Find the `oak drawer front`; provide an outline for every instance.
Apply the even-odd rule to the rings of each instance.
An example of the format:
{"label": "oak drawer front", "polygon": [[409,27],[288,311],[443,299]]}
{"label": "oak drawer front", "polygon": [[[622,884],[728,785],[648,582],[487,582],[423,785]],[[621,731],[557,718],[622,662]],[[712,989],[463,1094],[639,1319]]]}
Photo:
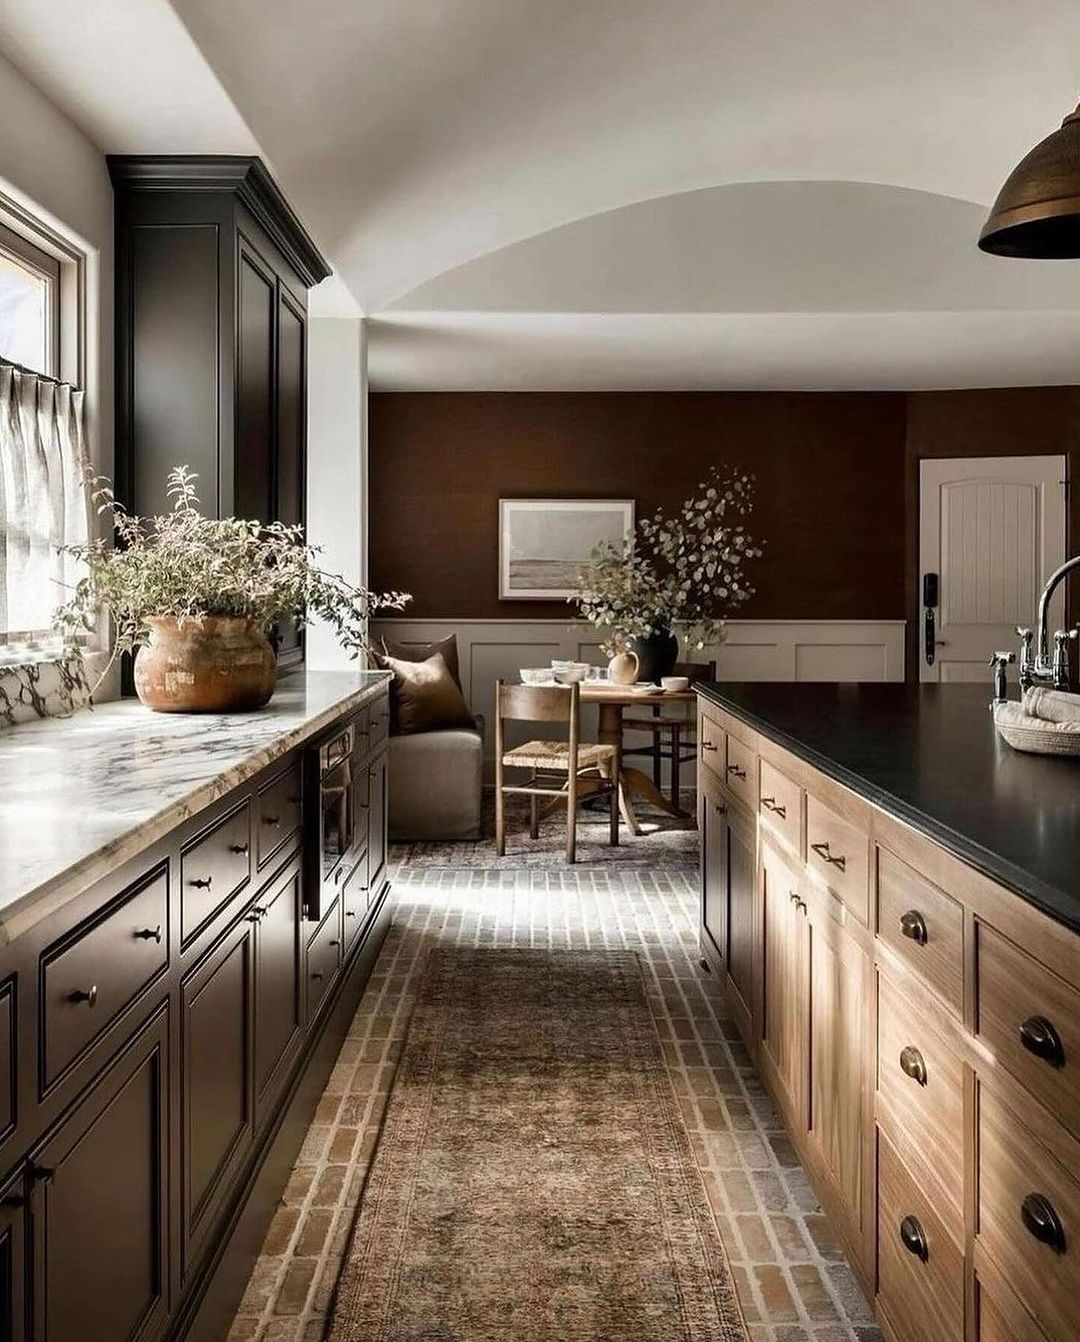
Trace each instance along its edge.
{"label": "oak drawer front", "polygon": [[1005,1300],[989,1293],[983,1280],[976,1274],[976,1342],[1046,1342],[1045,1336],[1030,1317],[1026,1309],[1013,1299]]}
{"label": "oak drawer front", "polygon": [[912,992],[882,974],[879,980],[878,1047],[878,1088],[880,1097],[929,1170],[933,1173],[953,1202],[955,1214],[949,1221],[959,1235],[959,1222],[963,1201],[963,1066],[948,1040],[919,1008]]}
{"label": "oak drawer front", "polygon": [[306,988],[307,998],[307,1016],[309,1020],[314,1016],[333,983],[341,961],[341,917],[340,896],[334,902],[311,940],[308,947]]}
{"label": "oak drawer front", "polygon": [[869,901],[869,837],[816,798],[811,792],[806,799],[807,865],[842,901],[849,910],[864,923],[868,923]]}
{"label": "oak drawer front", "polygon": [[260,789],[257,800],[256,833],[257,867],[261,869],[273,858],[291,847],[299,840],[302,816],[300,763],[298,762]]}
{"label": "oak drawer front", "polygon": [[963,909],[959,903],[887,850],[879,848],[877,852],[878,889],[877,904],[877,937],[887,945],[959,1016],[962,1011],[963,971]]}
{"label": "oak drawer front", "polygon": [[699,725],[699,742],[698,755],[701,762],[718,779],[722,780],[724,775],[726,752],[726,734],[716,719],[702,709]]}
{"label": "oak drawer front", "polygon": [[803,790],[779,770],[765,760],[761,758],[759,782],[759,812],[763,826],[767,829],[796,856],[801,857],[802,849]]}
{"label": "oak drawer front", "polygon": [[1006,1068],[1075,1134],[1080,1135],[1080,991],[981,921],[976,926],[977,1034],[992,1051],[998,1064]]}
{"label": "oak drawer front", "polygon": [[758,792],[758,757],[754,751],[728,732],[726,742],[726,759],[724,775],[724,782],[731,794],[742,801],[753,810],[757,810]]}
{"label": "oak drawer front", "polygon": [[1029,1133],[1019,1118],[993,1093],[984,1086],[979,1088],[977,1234],[984,1250],[992,1258],[1051,1339],[1057,1342],[1075,1338],[1077,1301],[1080,1296],[1080,1186],[1075,1176],[1080,1170],[1080,1143],[1075,1143],[1070,1172]]}
{"label": "oak drawer front", "polygon": [[250,877],[250,803],[246,800],[241,806],[220,819],[206,832],[183,849],[180,861],[181,891],[181,941],[185,947],[246,884]]}
{"label": "oak drawer front", "polygon": [[165,868],[160,868],[43,954],[41,973],[42,1090],[43,1095],[162,970],[168,963],[168,880]]}
{"label": "oak drawer front", "polygon": [[886,1138],[879,1133],[878,1197],[878,1299],[897,1337],[905,1342],[955,1342],[963,1336],[964,1255]]}

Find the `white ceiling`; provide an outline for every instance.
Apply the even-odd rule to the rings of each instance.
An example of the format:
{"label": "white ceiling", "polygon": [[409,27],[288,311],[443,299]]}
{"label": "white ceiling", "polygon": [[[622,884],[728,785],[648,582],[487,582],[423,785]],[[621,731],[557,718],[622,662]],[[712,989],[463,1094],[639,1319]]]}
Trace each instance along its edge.
{"label": "white ceiling", "polygon": [[991,260],[973,250],[979,222],[1008,169],[1074,105],[1080,45],[1080,7],[1072,0],[1042,0],[1035,10],[1008,0],[755,0],[251,0],[0,0],[0,45],[107,150],[262,152],[338,271],[344,290],[373,315],[372,375],[375,386],[632,385],[942,385],[1075,381],[1077,267]]}

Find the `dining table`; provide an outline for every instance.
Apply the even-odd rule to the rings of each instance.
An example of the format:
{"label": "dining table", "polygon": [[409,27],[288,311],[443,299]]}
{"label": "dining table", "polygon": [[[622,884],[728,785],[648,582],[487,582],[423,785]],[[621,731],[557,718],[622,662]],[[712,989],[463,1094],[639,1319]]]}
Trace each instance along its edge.
{"label": "dining table", "polygon": [[677,704],[688,704],[696,702],[696,692],[690,689],[684,690],[644,692],[606,682],[585,681],[580,684],[580,703],[595,704],[598,709],[598,743],[616,746],[620,763],[619,802],[623,820],[632,834],[641,835],[642,827],[634,807],[634,796],[639,797],[672,816],[679,814],[646,773],[639,769],[622,765],[623,714],[625,709]]}

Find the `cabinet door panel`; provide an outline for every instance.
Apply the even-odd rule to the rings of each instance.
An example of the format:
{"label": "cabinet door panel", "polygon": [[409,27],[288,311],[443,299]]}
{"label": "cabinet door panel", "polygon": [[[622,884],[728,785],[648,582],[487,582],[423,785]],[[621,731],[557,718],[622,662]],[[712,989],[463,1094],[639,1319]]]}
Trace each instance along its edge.
{"label": "cabinet door panel", "polygon": [[751,1022],[755,975],[756,831],[753,817],[733,807],[726,815],[727,838],[724,844],[728,895],[727,970],[729,989],[736,998],[746,1025]]}
{"label": "cabinet door panel", "polygon": [[792,1123],[800,1127],[803,1107],[806,1048],[804,1037],[805,965],[802,944],[805,923],[799,908],[797,879],[788,864],[767,845],[763,845],[761,866],[763,934],[763,997],[761,1051],[763,1061]]}
{"label": "cabinet door panel", "polygon": [[0,1196],[0,1339],[4,1342],[24,1342],[27,1335],[27,1317],[25,1244],[26,1224],[22,1194],[23,1180],[16,1180]]}
{"label": "cabinet door panel", "polygon": [[702,799],[700,824],[701,828],[702,880],[702,924],[705,932],[720,958],[722,964],[726,964],[727,903],[728,899],[726,850],[727,840],[726,806],[717,800],[708,786]]}
{"label": "cabinet door panel", "polygon": [[305,433],[305,324],[303,312],[282,292],[278,309],[279,331],[278,338],[276,518],[291,525],[304,523]]}
{"label": "cabinet door panel", "polygon": [[237,517],[272,521],[274,510],[273,447],[273,337],[276,300],[274,276],[248,244],[241,242],[238,259],[238,294],[239,308],[237,324],[236,451],[235,491]]}
{"label": "cabinet door panel", "polygon": [[167,1302],[167,1185],[165,1139],[167,1128],[167,1016],[163,1009],[103,1076],[34,1158],[35,1184],[32,1202],[35,1242],[35,1336],[43,1342],[83,1342],[92,1337],[118,1342],[154,1337],[160,1330]]}
{"label": "cabinet door panel", "polygon": [[871,1107],[868,1072],[873,1054],[873,982],[871,958],[831,918],[827,910],[816,907],[809,925],[808,951],[809,963],[809,1136],[821,1164],[838,1191],[842,1207],[850,1217],[849,1232],[858,1244],[869,1231],[869,1198],[864,1179],[865,1158],[871,1137],[867,1125]]}
{"label": "cabinet door panel", "polygon": [[255,1095],[260,1107],[271,1095],[299,1041],[301,1025],[300,970],[301,895],[299,874],[294,869],[267,894],[256,901],[257,917],[255,987]]}
{"label": "cabinet door panel", "polygon": [[251,1060],[251,999],[254,925],[246,915],[188,976],[181,988],[183,1147],[183,1210],[185,1270],[189,1267],[196,1245],[209,1227],[228,1190],[229,1176],[248,1147],[252,1131]]}
{"label": "cabinet door panel", "polygon": [[369,843],[368,856],[369,886],[369,902],[374,901],[379,895],[385,882],[385,865],[388,842],[387,788],[388,784],[388,755],[385,751],[371,765],[369,776]]}

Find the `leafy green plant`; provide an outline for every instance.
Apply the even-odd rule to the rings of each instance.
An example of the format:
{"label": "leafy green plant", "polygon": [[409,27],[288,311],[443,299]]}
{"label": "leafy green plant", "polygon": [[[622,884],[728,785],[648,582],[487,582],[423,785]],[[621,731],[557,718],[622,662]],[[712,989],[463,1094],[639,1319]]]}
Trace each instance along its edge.
{"label": "leafy green plant", "polygon": [[128,513],[116,498],[109,481],[101,477],[90,479],[91,497],[99,515],[111,514],[117,544],[101,539],[69,549],[87,567],[69,599],[56,613],[55,626],[63,635],[69,652],[78,653],[103,612],[109,613],[113,627],[112,656],[102,678],[118,656],[148,641],[150,618],[163,617],[196,621],[209,616],[248,617],[265,631],[288,616],[301,623],[316,615],[327,622],[353,658],[367,648],[367,621],[376,610],[403,608],[412,597],[401,592],[374,593],[318,566],[319,548],[305,543],[303,528],[278,522],[211,518],[201,514],[195,486],[197,475],[184,465],[169,472],[166,487],[172,510],[147,520]]}
{"label": "leafy green plant", "polygon": [[664,631],[680,632],[686,642],[699,649],[722,640],[725,619],[748,600],[755,590],[747,574],[748,565],[763,555],[763,543],[752,538],[744,526],[754,507],[754,476],[726,466],[713,466],[692,495],[670,516],[662,508],[637,523],[634,535],[622,545],[607,543],[595,549],[589,566],[581,572],[579,590],[570,600],[587,620],[600,629],[610,631],[603,648],[611,655],[629,640]]}

